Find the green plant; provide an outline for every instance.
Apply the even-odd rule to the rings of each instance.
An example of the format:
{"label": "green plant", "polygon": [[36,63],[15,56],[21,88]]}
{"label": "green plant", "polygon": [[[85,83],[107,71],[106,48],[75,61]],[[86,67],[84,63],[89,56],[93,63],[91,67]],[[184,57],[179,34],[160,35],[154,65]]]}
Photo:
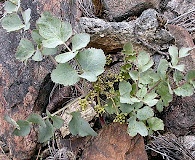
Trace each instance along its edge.
{"label": "green plant", "polygon": [[[18,60],[22,61],[26,64],[29,59],[36,61],[41,61],[48,55],[57,67],[51,72],[51,78],[53,82],[67,86],[76,84],[81,78],[85,79],[91,82],[95,82],[100,74],[104,72],[104,66],[106,62],[106,58],[103,51],[100,49],[90,48],[84,49],[90,41],[90,35],[85,33],[73,34],[72,27],[68,22],[64,22],[55,17],[48,12],[44,12],[41,16],[36,23],[37,28],[31,31],[31,40],[24,38],[21,39],[15,55]],[[48,140],[53,136],[55,129],[59,129],[63,124],[62,119],[54,114],[52,116],[47,110],[47,117],[41,118],[38,114],[33,114],[26,120],[20,120],[16,122],[8,116],[4,117],[8,122],[15,126],[14,135],[21,136],[26,136],[30,131],[31,125],[35,124],[39,125],[39,131],[38,138],[39,142],[44,142]],[[24,31],[30,29],[30,17],[31,11],[32,10],[28,9],[23,12],[20,6],[20,0],[10,0],[5,2],[5,10],[7,14],[1,19],[1,23],[3,27],[8,32],[20,30]],[[69,127],[74,135],[75,126],[80,127],[79,134],[83,136],[88,135],[96,135],[86,120],[82,119],[79,113],[75,112],[76,113],[72,113],[73,118],[69,125]],[[66,52],[58,54],[57,51],[57,47],[60,45],[66,48]],[[81,131],[82,128],[86,129],[88,131]],[[71,49],[68,44],[71,41]],[[69,62],[75,63],[72,66]],[[52,56],[55,55],[55,58]],[[82,124],[79,123],[82,121]],[[52,124],[50,120],[53,122]],[[78,66],[75,68],[73,67]]]}
{"label": "green plant", "polygon": [[[181,48],[179,51],[178,48],[174,46],[169,46],[169,53],[171,58],[171,62],[169,62],[165,59],[161,59],[156,70],[153,69],[154,63],[152,59],[148,53],[144,52],[138,53],[134,52],[131,42],[124,45],[122,52],[124,55],[124,63],[120,70],[120,73],[107,72],[107,74],[99,77],[97,81],[94,84],[94,89],[89,95],[89,99],[97,99],[98,104],[94,107],[99,114],[102,114],[106,112],[109,114],[113,114],[116,116],[114,122],[124,123],[128,123],[128,132],[130,136],[134,136],[138,134],[138,133],[143,136],[146,136],[153,133],[153,131],[162,130],[164,129],[163,121],[155,116],[154,109],[160,112],[163,111],[163,107],[168,105],[173,99],[173,94],[180,96],[190,96],[194,93],[195,83],[195,70],[190,70],[184,76],[184,65],[179,63],[182,58],[188,56],[188,52],[193,48]],[[102,101],[100,97],[106,97]],[[118,89],[114,86],[118,85]]]}
{"label": "green plant", "polygon": [[[148,53],[144,52],[136,53],[131,43],[125,44],[122,51],[124,55],[124,64],[121,68],[119,73],[108,72],[103,74],[106,61],[106,57],[101,49],[90,48],[84,49],[90,41],[90,36],[85,33],[81,33],[73,35],[71,26],[69,23],[61,21],[47,12],[41,15],[36,24],[37,28],[31,31],[32,40],[22,38],[16,52],[16,58],[26,63],[30,59],[41,62],[44,57],[49,56],[56,65],[56,67],[51,74],[51,78],[53,82],[67,86],[76,84],[82,78],[87,80],[93,84],[93,90],[86,95],[83,95],[84,99],[80,99],[81,110],[84,110],[86,106],[95,101],[98,103],[93,108],[101,115],[107,113],[114,116],[114,122],[124,123],[128,124],[128,132],[130,136],[134,136],[138,134],[145,136],[151,134],[155,131],[164,129],[163,121],[155,116],[154,108],[161,112],[164,106],[168,106],[173,98],[173,94],[180,96],[190,96],[194,93],[195,83],[195,72],[193,69],[184,75],[184,65],[179,63],[180,59],[189,55],[189,51],[193,48],[182,48],[179,50],[174,46],[169,47],[169,52],[171,59],[171,63],[165,59],[161,59],[159,64],[157,70],[153,69],[154,62]],[[63,125],[63,120],[55,115],[61,111],[51,114],[47,111],[47,117],[43,118],[37,114],[32,114],[25,120],[19,120],[16,122],[8,116],[4,117],[8,122],[15,126],[14,134],[20,136],[28,135],[32,124],[39,125],[39,134],[38,138],[39,142],[44,142],[50,139],[53,135],[54,131]],[[20,6],[19,0],[10,0],[5,2],[5,9],[7,13],[1,21],[2,27],[9,32],[21,29],[26,30],[30,29],[30,8],[23,12]],[[72,119],[69,124],[69,129],[73,135],[85,136],[89,135],[96,136],[95,132],[86,121],[82,117],[78,111],[71,113]],[[66,53],[57,53],[57,48],[60,44],[66,48]],[[111,63],[109,55],[107,63]],[[21,20],[18,14],[21,14],[23,19]],[[68,42],[71,42],[71,48],[69,47]],[[70,62],[75,63],[72,66]],[[172,76],[174,80],[170,80]]]}

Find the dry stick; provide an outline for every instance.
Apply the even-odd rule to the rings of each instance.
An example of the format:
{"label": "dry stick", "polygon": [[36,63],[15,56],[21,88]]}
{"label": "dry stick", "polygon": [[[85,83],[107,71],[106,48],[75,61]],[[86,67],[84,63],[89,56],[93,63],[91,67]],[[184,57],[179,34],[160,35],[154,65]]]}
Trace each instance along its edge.
{"label": "dry stick", "polygon": [[151,88],[146,92],[149,93],[156,87],[160,84],[161,80],[158,80],[160,81],[156,81],[158,82]]}
{"label": "dry stick", "polygon": [[161,155],[171,159],[174,160],[174,159],[169,156],[165,153],[163,153],[148,146],[146,146],[148,150],[149,149],[152,150],[157,153],[161,154]]}
{"label": "dry stick", "polygon": [[194,12],[195,10],[195,9],[191,10],[190,11],[183,14],[177,17],[172,20],[171,20],[167,23],[174,23],[175,21],[175,23],[183,17],[190,13]]}
{"label": "dry stick", "polygon": [[39,158],[40,152],[41,152],[41,148],[40,146],[38,153],[36,160],[40,159]]}
{"label": "dry stick", "polygon": [[[75,99],[66,105],[62,108],[50,115],[53,116],[54,116],[63,111],[71,106],[73,105],[71,104],[73,104],[79,100],[80,99],[84,97],[85,97],[85,95],[81,95],[81,96]],[[43,118],[44,120],[50,117],[47,116]]]}

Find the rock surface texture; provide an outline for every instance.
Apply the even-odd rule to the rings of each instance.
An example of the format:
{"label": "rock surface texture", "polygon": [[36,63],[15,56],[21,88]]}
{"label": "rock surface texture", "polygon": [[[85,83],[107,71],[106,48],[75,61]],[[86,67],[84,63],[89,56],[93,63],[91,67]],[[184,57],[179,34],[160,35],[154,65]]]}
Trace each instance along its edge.
{"label": "rock surface texture", "polygon": [[173,38],[168,31],[163,28],[162,29],[161,23],[158,19],[158,13],[156,10],[152,9],[148,9],[143,12],[136,20],[133,20],[129,22],[107,22],[103,20],[99,19],[83,17],[84,18],[80,18],[79,25],[81,33],[82,32],[86,32],[91,34],[91,39],[90,46],[101,48],[106,52],[109,52],[118,49],[122,48],[122,47],[125,43],[130,41],[136,43],[134,44],[144,43],[144,45],[148,45],[155,50],[160,50],[160,46],[163,47],[167,47],[167,44],[173,40]]}
{"label": "rock surface texture", "polygon": [[160,1],[161,0],[128,0],[124,1],[118,0],[104,0],[102,1],[106,14],[107,18],[112,21],[112,20],[117,21],[121,21],[128,18],[129,16],[133,16],[141,14],[141,12],[145,10],[146,9],[150,8],[154,8],[158,9]]}
{"label": "rock surface texture", "polygon": [[[30,37],[28,31],[22,35],[21,32],[15,32],[7,33],[0,25],[0,92],[0,141],[4,144],[3,148],[8,148],[7,152],[9,153],[10,159],[19,160],[31,159],[35,152],[37,148],[37,134],[33,129],[28,136],[24,137],[13,136],[12,133],[14,128],[8,123],[4,120],[4,116],[8,115],[16,121],[20,119],[23,120],[27,118],[29,114],[33,112],[42,113],[45,109],[47,107],[50,93],[52,91],[54,84],[51,82],[49,74],[54,67],[53,63],[47,58],[41,62],[37,63],[32,61],[28,61],[27,65],[24,64],[17,60],[16,61],[15,55],[16,49],[22,36],[26,37]],[[53,6],[50,4],[54,4],[54,3],[60,7],[60,2],[56,1],[47,1],[47,3],[41,0],[33,1],[32,0],[26,1],[24,0],[21,2],[23,9],[31,8],[32,12],[31,17],[32,28],[33,28],[36,20],[38,19],[39,15],[37,12],[41,13],[44,10],[48,10],[52,11]],[[59,13],[52,12],[57,15]]]}
{"label": "rock surface texture", "polygon": [[104,160],[148,160],[147,155],[144,148],[144,142],[143,137],[142,137],[138,135],[134,137],[130,137],[127,133],[126,131],[127,129],[127,125],[122,125],[118,123],[113,123],[113,124],[106,126],[102,129],[98,135],[84,152],[83,160],[95,160],[99,159]]}

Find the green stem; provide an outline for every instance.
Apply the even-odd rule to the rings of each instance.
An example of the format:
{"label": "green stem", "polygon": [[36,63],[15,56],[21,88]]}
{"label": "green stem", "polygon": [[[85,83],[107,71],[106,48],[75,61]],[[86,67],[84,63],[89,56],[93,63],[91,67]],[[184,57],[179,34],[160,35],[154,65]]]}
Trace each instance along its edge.
{"label": "green stem", "polygon": [[113,103],[113,105],[116,111],[117,115],[119,114],[118,110],[114,101],[112,97],[111,100]]}
{"label": "green stem", "polygon": [[97,96],[98,105],[101,106],[100,97],[99,98],[99,93],[98,91]]}
{"label": "green stem", "polygon": [[64,44],[65,46],[68,50],[70,53],[72,51],[65,42]]}
{"label": "green stem", "polygon": [[52,62],[56,67],[58,64],[54,58],[50,55],[49,56],[49,57]]}
{"label": "green stem", "polygon": [[146,92],[149,93],[156,87],[160,84],[161,80],[158,80],[156,84],[151,88]]}

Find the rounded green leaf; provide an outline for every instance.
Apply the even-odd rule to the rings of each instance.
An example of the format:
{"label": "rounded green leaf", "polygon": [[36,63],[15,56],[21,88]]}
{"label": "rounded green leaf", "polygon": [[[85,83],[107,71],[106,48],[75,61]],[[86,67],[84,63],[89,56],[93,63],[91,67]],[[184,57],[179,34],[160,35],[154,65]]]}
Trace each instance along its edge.
{"label": "rounded green leaf", "polygon": [[38,30],[33,30],[31,34],[31,35],[33,39],[38,45],[41,44],[44,39],[41,35],[40,35]]}
{"label": "rounded green leaf", "polygon": [[147,122],[149,126],[149,128],[153,130],[154,131],[160,130],[164,130],[164,124],[162,120],[156,117],[152,117],[148,119]]}
{"label": "rounded green leaf", "polygon": [[17,49],[16,54],[16,59],[23,61],[24,61],[31,57],[35,51],[34,48],[34,46],[31,41],[28,40],[24,38],[22,38]]}
{"label": "rounded green leaf", "polygon": [[140,69],[141,72],[145,72],[146,71],[152,67],[154,63],[152,59],[150,59],[148,63],[141,68]]}
{"label": "rounded green leaf", "polygon": [[25,136],[29,134],[30,132],[30,128],[31,126],[29,122],[24,120],[18,120],[17,123],[19,125],[20,129],[18,129],[16,128],[13,133],[14,135],[19,136]]}
{"label": "rounded green leaf", "polygon": [[82,137],[90,135],[92,136],[96,136],[97,134],[90,126],[88,122],[84,119],[81,117],[81,113],[79,112],[73,112],[71,113],[72,117],[71,122],[70,120],[68,127],[69,125],[69,128],[70,132],[74,135],[78,135]]}
{"label": "rounded green leaf", "polygon": [[129,55],[133,55],[137,54],[134,52],[132,43],[128,42],[129,43],[126,43],[123,47],[122,53]]}
{"label": "rounded green leaf", "polygon": [[56,37],[48,39],[42,41],[43,46],[46,48],[55,48],[59,45],[63,44],[65,42],[62,41],[58,38],[54,38]]}
{"label": "rounded green leaf", "polygon": [[119,83],[119,87],[120,97],[120,101],[121,103],[125,103],[132,104],[132,101],[130,99],[130,93],[132,89],[132,87],[130,83],[125,81],[123,81]]}
{"label": "rounded green leaf", "polygon": [[44,38],[46,39],[44,40],[43,41],[43,46],[47,48],[54,48],[59,45],[63,44],[71,37],[72,33],[72,29],[70,23],[61,21],[57,18],[52,15],[48,12],[44,12],[38,20],[37,23],[39,30],[40,35]]}
{"label": "rounded green leaf", "polygon": [[175,70],[173,74],[173,78],[177,85],[184,77],[183,73],[177,70]]}
{"label": "rounded green leaf", "polygon": [[175,66],[177,65],[179,58],[179,54],[178,56],[179,52],[178,54],[178,48],[175,46],[170,46],[168,51],[172,59],[171,60],[172,65]]}
{"label": "rounded green leaf", "polygon": [[42,52],[43,55],[53,55],[57,53],[57,48],[47,48],[43,47]]}
{"label": "rounded green leaf", "polygon": [[18,10],[18,6],[9,1],[5,1],[5,7],[4,8],[7,13],[17,12],[16,11]]}
{"label": "rounded green leaf", "polygon": [[103,50],[100,49],[90,48],[78,53],[76,57],[77,58],[79,63],[82,68],[83,73],[79,76],[86,79],[91,82],[95,82],[97,80],[97,76],[104,72],[104,67],[106,62],[106,58],[104,54]]}
{"label": "rounded green leaf", "polygon": [[55,57],[55,60],[59,63],[65,63],[72,59],[77,55],[78,51],[74,51],[76,52],[68,52],[60,54]]}
{"label": "rounded green leaf", "polygon": [[42,61],[43,59],[42,53],[41,53],[39,49],[37,49],[35,53],[32,57],[33,60],[36,61]]}
{"label": "rounded green leaf", "polygon": [[145,103],[149,106],[151,107],[152,106],[157,105],[155,104],[159,101],[156,99],[155,99],[157,96],[157,94],[153,92],[149,92],[151,93],[148,93],[144,96],[143,101]]}
{"label": "rounded green leaf", "polygon": [[144,84],[153,84],[159,80],[160,78],[158,74],[153,71],[155,70],[149,69],[146,71],[141,73],[139,77],[141,77],[139,79],[139,83]]}
{"label": "rounded green leaf", "polygon": [[7,29],[7,32],[15,31],[20,29],[24,27],[25,26],[22,22],[18,15],[16,14],[18,13],[10,13],[12,14],[7,14],[2,20],[1,22],[2,26],[6,31]]}
{"label": "rounded green leaf", "polygon": [[157,71],[157,72],[161,78],[161,79],[165,79],[166,77],[166,73],[168,68],[168,64],[167,60],[163,59],[161,59],[158,66]]}
{"label": "rounded green leaf", "polygon": [[147,120],[149,118],[154,116],[154,113],[152,108],[147,106],[146,106],[142,108],[137,111],[137,118],[140,120]]}
{"label": "rounded green leaf", "polygon": [[[110,99],[109,98],[106,102],[106,105],[104,107],[107,113],[112,114],[116,113],[115,114],[118,112],[118,108],[117,108],[113,105],[116,105],[112,103],[114,102]],[[117,110],[116,111],[116,109],[117,109]]]}
{"label": "rounded green leaf", "polygon": [[148,131],[146,125],[142,122],[135,121],[137,120],[133,117],[129,119],[129,122],[127,132],[128,132],[131,137],[132,135],[132,137],[137,135],[138,132],[141,136],[146,136],[148,135]]}
{"label": "rounded green leaf", "polygon": [[22,13],[23,19],[25,23],[25,24],[29,22],[31,17],[31,9],[29,8],[23,12]]}
{"label": "rounded green leaf", "polygon": [[191,48],[182,47],[179,51],[179,58],[185,57],[189,55],[190,54],[189,51],[193,49]]}
{"label": "rounded green leaf", "polygon": [[139,72],[135,70],[133,70],[129,72],[130,77],[135,81],[138,80],[139,74]]}
{"label": "rounded green leaf", "polygon": [[29,7],[28,9],[23,12],[22,11],[22,16],[25,23],[24,30],[28,30],[30,27],[30,21],[29,23],[31,16],[31,10]]}
{"label": "rounded green leaf", "polygon": [[64,121],[61,117],[57,116],[52,116],[51,118],[53,122],[53,126],[57,129],[61,128],[63,126],[64,122]]}
{"label": "rounded green leaf", "polygon": [[45,13],[42,13],[40,18],[38,19],[37,23],[40,35],[46,39],[49,39],[54,37],[57,38],[60,36],[61,21],[57,18],[52,15],[48,12],[43,12]]}
{"label": "rounded green leaf", "polygon": [[160,95],[163,102],[164,106],[168,106],[169,104],[169,102],[171,102],[173,98],[173,97],[172,93],[171,95],[169,91],[169,87],[167,83],[168,82],[161,82],[157,87],[157,93]]}
{"label": "rounded green leaf", "polygon": [[137,102],[139,103],[135,103],[131,105],[129,104],[124,103],[120,103],[120,110],[124,113],[128,113],[129,114],[130,113],[135,109],[141,108],[143,105],[143,103],[141,102]]}
{"label": "rounded green leaf", "polygon": [[29,115],[27,119],[27,121],[37,124],[42,125],[40,126],[46,127],[46,125],[43,119],[39,114],[33,113]]}
{"label": "rounded green leaf", "polygon": [[45,142],[49,140],[50,140],[50,139],[54,134],[54,128],[50,121],[47,119],[45,121],[46,127],[42,126],[39,126],[38,141],[41,143]]}
{"label": "rounded green leaf", "polygon": [[156,106],[156,110],[157,108],[158,112],[162,112],[163,111],[164,105],[162,101],[162,99],[161,99],[157,102]]}
{"label": "rounded green leaf", "polygon": [[90,41],[90,35],[86,33],[79,33],[81,34],[77,34],[73,36],[72,41],[72,50],[73,52],[77,50],[81,49],[87,46],[87,45]]}
{"label": "rounded green leaf", "polygon": [[191,70],[189,71],[188,71],[185,77],[186,81],[190,83],[193,83],[191,82],[195,81],[195,70]]}
{"label": "rounded green leaf", "polygon": [[141,99],[147,94],[147,89],[144,85],[143,87],[140,87],[142,88],[138,90],[136,94],[137,97]]}
{"label": "rounded green leaf", "polygon": [[51,78],[53,82],[57,83],[62,84],[65,86],[72,85],[78,82],[79,81],[79,77],[77,73],[68,63],[63,63],[65,64],[58,64],[56,68],[56,69],[53,70],[51,74]]}
{"label": "rounded green leaf", "polygon": [[154,63],[149,54],[145,52],[141,52],[138,54],[137,61],[138,64],[137,65],[140,72],[144,72],[150,68],[151,68]]}
{"label": "rounded green leaf", "polygon": [[175,89],[174,90],[175,94],[179,96],[183,96],[184,97],[193,95],[194,91],[193,85],[186,83],[185,84]]}

